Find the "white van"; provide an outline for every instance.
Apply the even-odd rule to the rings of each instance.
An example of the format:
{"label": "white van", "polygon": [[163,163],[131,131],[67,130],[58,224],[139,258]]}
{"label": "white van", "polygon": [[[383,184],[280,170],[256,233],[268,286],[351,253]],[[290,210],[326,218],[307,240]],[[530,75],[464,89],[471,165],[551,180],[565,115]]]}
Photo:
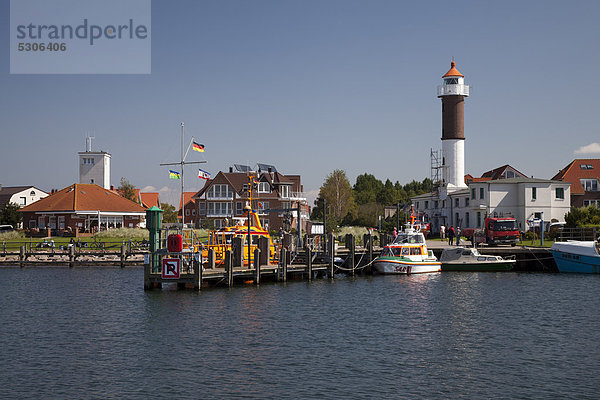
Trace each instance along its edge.
{"label": "white van", "polygon": [[11,225],[0,225],[0,233],[6,232],[14,230],[13,226]]}

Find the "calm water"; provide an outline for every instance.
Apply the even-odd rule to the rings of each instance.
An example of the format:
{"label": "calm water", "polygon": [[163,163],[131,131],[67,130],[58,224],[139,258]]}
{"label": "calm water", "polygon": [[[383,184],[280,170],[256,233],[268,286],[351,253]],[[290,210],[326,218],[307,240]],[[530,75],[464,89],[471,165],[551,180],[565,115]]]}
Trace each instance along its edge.
{"label": "calm water", "polygon": [[143,292],[143,269],[92,268],[0,268],[0,398],[102,398],[274,398],[314,398],[339,399],[386,398],[429,399],[433,398],[498,399],[600,399],[600,276],[511,273],[450,273],[415,276],[382,276],[296,282],[206,290],[200,293],[167,289]]}

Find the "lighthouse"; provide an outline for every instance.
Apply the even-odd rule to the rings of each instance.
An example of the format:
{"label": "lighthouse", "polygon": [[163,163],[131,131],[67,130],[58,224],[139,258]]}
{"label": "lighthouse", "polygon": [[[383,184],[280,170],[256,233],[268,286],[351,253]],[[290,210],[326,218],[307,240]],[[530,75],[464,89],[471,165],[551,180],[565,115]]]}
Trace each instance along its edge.
{"label": "lighthouse", "polygon": [[454,60],[452,61],[450,70],[446,74],[442,76],[443,82],[437,89],[438,96],[442,101],[442,153],[443,175],[444,183],[449,190],[451,187],[461,188],[467,187],[464,181],[464,173],[465,169],[464,160],[464,99],[469,96],[469,86],[465,84],[463,75],[456,69]]}

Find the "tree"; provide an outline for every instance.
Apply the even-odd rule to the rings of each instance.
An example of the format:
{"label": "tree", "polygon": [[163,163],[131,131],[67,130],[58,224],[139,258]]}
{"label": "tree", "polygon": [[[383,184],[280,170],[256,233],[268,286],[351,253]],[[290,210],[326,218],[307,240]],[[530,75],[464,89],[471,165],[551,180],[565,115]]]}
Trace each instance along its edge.
{"label": "tree", "polygon": [[374,176],[375,175],[365,173],[357,177],[356,182],[353,188],[356,204],[361,205],[370,203],[375,202],[378,194],[384,187],[383,183]]}
{"label": "tree", "polygon": [[173,205],[166,203],[162,203],[160,204],[162,211],[163,209],[163,222],[168,223],[176,223],[177,221],[178,212]]}
{"label": "tree", "polygon": [[565,215],[565,219],[567,226],[572,227],[579,227],[595,225],[600,225],[600,209],[596,207],[592,206],[587,206],[589,207],[574,208],[569,212]]}
{"label": "tree", "polygon": [[319,198],[326,200],[327,210],[328,213],[327,220],[333,220],[332,223],[339,224],[348,213],[354,211],[355,206],[352,188],[344,171],[335,169],[332,173],[328,175],[323,185],[320,187]]}
{"label": "tree", "polygon": [[21,223],[22,219],[22,215],[19,211],[20,209],[20,205],[13,203],[9,202],[4,205],[0,211],[0,224],[6,224],[11,225],[15,228]]}
{"label": "tree", "polygon": [[128,180],[123,177],[122,177],[120,181],[120,185],[117,189],[121,196],[132,201],[139,204],[139,200],[136,195],[135,186],[131,184]]}

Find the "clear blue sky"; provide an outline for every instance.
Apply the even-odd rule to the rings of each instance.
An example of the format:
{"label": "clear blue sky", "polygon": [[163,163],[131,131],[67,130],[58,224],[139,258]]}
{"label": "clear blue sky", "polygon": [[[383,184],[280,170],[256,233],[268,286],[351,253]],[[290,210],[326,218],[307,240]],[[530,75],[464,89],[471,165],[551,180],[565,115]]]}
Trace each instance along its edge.
{"label": "clear blue sky", "polygon": [[[78,151],[85,150],[85,135],[94,134],[94,149],[112,153],[112,183],[117,186],[122,176],[138,187],[177,191],[177,184],[159,164],[179,158],[181,120],[185,123],[187,140],[193,135],[207,147],[203,156],[193,152],[187,159],[207,159],[204,169],[214,174],[235,163],[250,164],[261,162],[275,165],[282,173],[302,175],[305,192],[316,191],[333,169],[344,169],[353,185],[358,174],[366,173],[403,183],[430,177],[430,148],[441,149],[441,104],[435,92],[453,56],[472,91],[465,105],[466,172],[475,176],[507,163],[526,174],[549,179],[574,158],[600,158],[598,153],[574,154],[578,148],[599,142],[600,40],[599,1],[506,1],[502,2],[458,1],[276,0],[152,1],[152,73],[148,75],[9,75],[9,0],[0,2],[1,56],[0,89],[0,181],[4,186],[33,185],[45,190],[61,188],[78,181]],[[205,182],[195,178],[196,168],[187,166],[186,191],[198,190]]]}

